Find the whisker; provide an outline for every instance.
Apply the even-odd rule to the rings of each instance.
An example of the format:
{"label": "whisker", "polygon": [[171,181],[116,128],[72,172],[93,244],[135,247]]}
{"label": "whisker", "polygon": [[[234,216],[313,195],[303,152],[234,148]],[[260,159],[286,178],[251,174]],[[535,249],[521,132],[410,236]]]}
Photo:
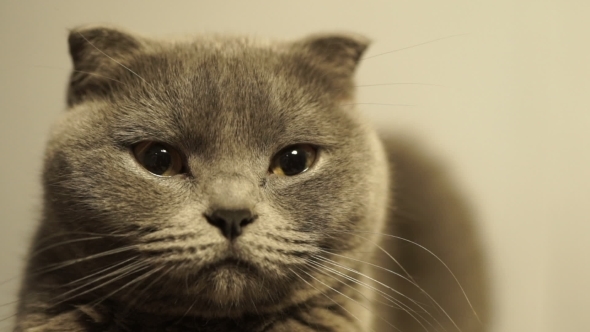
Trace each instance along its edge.
{"label": "whisker", "polygon": [[[316,290],[316,291],[324,296],[342,309],[346,312],[352,317],[356,319],[362,326],[362,321],[356,316],[352,314],[352,313],[339,303],[337,302],[326,294],[325,294],[319,290],[314,286],[290,268],[288,268],[292,273],[298,277],[309,286]],[[375,332],[372,328],[371,331]]]}
{"label": "whisker", "polygon": [[92,76],[102,78],[119,83],[123,85],[127,86],[129,85],[119,80],[103,75],[91,72],[78,70],[72,70],[72,72],[83,73]]}
{"label": "whisker", "polygon": [[321,259],[327,263],[341,268],[360,275],[380,285],[385,288],[390,290],[399,295],[405,298],[411,302],[432,318],[433,318],[438,325],[442,327],[442,324],[427,310],[421,305],[421,303],[415,300],[395,289],[383,283],[378,280],[367,275],[361,272],[342,265],[332,260],[322,256],[317,255],[314,257]]}
{"label": "whisker", "polygon": [[39,254],[53,248],[66,244],[80,242],[98,239],[102,239],[103,237],[96,236],[94,237],[90,237],[78,239],[73,239],[56,243],[47,246],[41,249],[37,250],[32,253],[31,253],[30,257],[34,257]]}
{"label": "whisker", "polygon": [[[477,313],[459,280],[448,266],[442,259],[427,248],[415,242],[408,239],[393,235],[379,232],[359,231],[359,232],[379,235],[396,239],[401,240],[414,245],[424,250],[435,258],[441,263],[454,279],[456,283],[460,289],[465,299],[469,305],[473,313],[480,323],[482,323]],[[334,231],[337,232],[342,232],[352,234],[354,233],[343,231]],[[386,251],[383,251],[387,254],[391,257]],[[427,293],[425,294],[430,297]]]}
{"label": "whisker", "polygon": [[[302,269],[299,268],[300,271],[306,274],[320,283],[336,292],[359,305],[370,312],[371,312],[371,310],[359,302],[346,295],[345,294],[330,286],[321,281]],[[401,332],[399,329],[388,321],[383,318],[379,315],[374,315],[385,322],[393,328]]]}
{"label": "whisker", "polygon": [[110,250],[101,253],[95,254],[82,258],[74,259],[59,263],[52,264],[41,269],[33,271],[31,275],[36,275],[54,271],[78,263],[83,262],[94,259],[116,254],[122,252],[129,251],[136,248],[135,244],[130,246],[128,246]]}
{"label": "whisker", "polygon": [[[134,305],[150,288],[151,287],[159,281],[171,271],[174,267],[175,266],[172,266],[151,282],[137,295],[126,305],[125,312],[126,312],[131,309]],[[129,294],[138,287],[136,286],[141,284],[138,283],[135,287],[129,290],[128,290],[127,294]]]}
{"label": "whisker", "polygon": [[[351,232],[347,234],[349,234],[360,238],[364,240],[369,242],[374,245],[389,257],[405,274],[409,280],[407,281],[410,281],[417,287],[422,291],[423,291],[411,275],[403,266],[403,265],[388,252],[382,247],[377,243],[367,238]],[[366,262],[362,262],[375,266],[373,267],[377,267],[381,268],[382,267]],[[395,273],[393,273],[397,275],[399,274]]]}
{"label": "whisker", "polygon": [[0,319],[0,322],[3,322],[8,320],[17,316],[17,313],[15,313],[11,315]]}
{"label": "whisker", "polygon": [[[389,307],[400,309],[404,311],[420,324],[427,332],[427,328],[423,325],[421,321],[416,318],[413,314],[408,311],[409,310],[417,314],[421,318],[426,321],[427,321],[424,317],[419,314],[414,310],[410,308],[402,302],[385,293],[378,289],[359,280],[346,275],[338,271],[328,267],[320,263],[311,261],[308,262],[316,266],[315,269],[326,276],[330,276],[344,285],[354,290],[366,299],[369,300],[362,292],[347,284],[343,281],[327,274],[326,272],[322,271],[322,269],[333,273],[338,275],[359,285],[372,290],[376,291],[384,298],[395,304],[396,306],[386,303],[379,301],[375,301]],[[404,308],[403,306],[407,307],[409,309]],[[431,327],[433,327],[431,323]]]}
{"label": "whisker", "polygon": [[[371,300],[362,293],[362,292],[350,285],[343,281],[328,274],[328,272],[335,274],[350,281],[354,282],[354,283],[379,292],[379,290],[355,278],[346,275],[334,269],[328,267],[320,263],[313,261],[309,261],[308,264],[310,263],[312,268],[326,276],[332,277],[334,279],[339,281],[339,282],[355,291],[365,298],[367,300]],[[398,309],[402,309],[393,297],[385,293],[379,294],[387,300],[397,305],[393,305],[385,302],[374,300],[379,303],[392,308]]]}
{"label": "whisker", "polygon": [[19,300],[14,300],[16,301],[13,301],[6,303],[0,305],[0,309],[2,307],[10,306],[8,305],[13,305],[19,302],[17,301]]}
{"label": "whisker", "polygon": [[[400,269],[409,277],[407,278],[402,276],[402,275],[391,270],[375,264],[368,262],[341,255],[328,251],[320,249],[320,250],[336,256],[342,257],[351,260],[366,264],[388,272],[395,275],[400,277],[405,280],[409,282],[429,298],[459,330],[460,330],[451,317],[433,297],[417,283],[411,275],[401,264],[401,263],[382,247],[378,244],[365,237],[355,234],[351,232],[341,231],[333,231],[336,232],[343,232],[355,236],[359,237],[371,243],[388,256],[391,260],[395,262]],[[412,300],[408,297],[400,293],[399,294],[410,300],[417,305],[432,317],[443,330],[445,329],[440,322],[431,314],[427,311],[414,300]]]}
{"label": "whisker", "polygon": [[260,315],[260,313],[259,313],[256,305],[254,301],[252,300],[254,299],[250,299],[250,301],[254,307],[255,311],[257,315]]}
{"label": "whisker", "polygon": [[138,277],[125,284],[119,288],[115,290],[98,300],[93,302],[92,306],[95,306],[99,304],[103,301],[107,299],[118,292],[131,285],[139,282],[158,272],[164,268],[160,267],[146,273],[145,273]]}
{"label": "whisker", "polygon": [[[325,265],[318,262],[314,262],[324,268],[329,270],[347,279],[357,283],[360,285],[375,291],[380,295],[387,300],[396,304],[398,308],[403,310],[416,320],[421,325],[422,325],[408,310],[417,315],[423,320],[427,322],[433,329],[434,327],[428,320],[417,311],[406,304],[402,301],[365,282],[360,281],[360,280],[341,272],[331,268]],[[408,297],[400,293],[399,295],[407,299],[421,309],[421,312],[428,314],[438,325],[442,327],[442,326],[432,314],[419,304],[421,303]],[[342,268],[345,267],[334,262],[332,265],[337,265]],[[366,277],[363,273],[359,275]],[[317,256],[323,258],[325,257]],[[387,304],[385,305],[392,306]]]}
{"label": "whisker", "polygon": [[11,277],[0,282],[0,286],[2,286],[10,282],[16,280],[14,279],[18,279],[20,280],[21,275],[16,275],[13,277]]}
{"label": "whisker", "polygon": [[41,65],[33,65],[32,67],[44,68],[49,69],[57,69],[66,71],[70,71],[74,72],[81,73],[96,77],[107,79],[127,86],[128,85],[119,80],[103,75],[92,72],[85,71],[66,68],[60,67]]}
{"label": "whisker", "polygon": [[445,87],[442,85],[437,84],[421,83],[412,83],[408,82],[410,83],[383,83],[371,84],[357,85],[353,86],[356,88],[363,87],[385,86],[404,85],[413,85],[426,86],[430,86]]}
{"label": "whisker", "polygon": [[89,275],[73,281],[67,283],[61,286],[65,287],[73,285],[82,281],[103,273],[106,272],[126,263],[139,257],[140,256],[136,256],[118,263],[96,272]]}
{"label": "whisker", "polygon": [[66,302],[72,299],[88,293],[105,286],[122,278],[130,274],[138,272],[145,269],[149,267],[145,262],[138,262],[122,268],[108,274],[100,277],[85,284],[68,291],[55,297],[54,300],[64,297],[69,294],[73,293],[90,285],[112,276],[114,276],[113,278],[97,286],[91,288],[87,290],[73,296],[67,298],[56,303],[58,304],[61,303]]}
{"label": "whisker", "polygon": [[[357,303],[357,304],[370,312],[371,312],[371,310],[359,302],[353,299],[345,294],[330,286],[326,284],[312,275],[300,268],[298,268],[301,272],[306,274],[320,283],[325,286],[341,295],[345,297],[351,301]],[[382,320],[396,330],[401,332],[402,331],[388,321],[383,318],[379,315],[375,314],[375,316]]]}
{"label": "whisker", "polygon": [[[318,250],[328,254],[347,259],[372,266],[388,272],[394,275],[399,277],[404,280],[418,287],[413,280],[410,279],[402,275],[401,274],[391,270],[372,263],[357,259],[338,254],[327,250],[321,249]],[[327,259],[327,258],[320,256],[316,256],[319,257],[323,257],[321,258]]]}
{"label": "whisker", "polygon": [[395,106],[410,107],[414,107],[418,105],[408,104],[402,104],[384,103],[368,103],[362,102],[360,103],[356,103],[340,104],[343,106],[363,105],[369,105],[388,106]]}
{"label": "whisker", "polygon": [[[358,283],[370,288],[371,289],[377,291],[384,297],[391,301],[400,302],[392,296],[382,291],[377,288],[370,285],[344,273],[335,269],[331,268],[319,262],[323,262],[328,263],[327,261],[331,261],[330,263],[336,267],[345,268],[345,266],[338,263],[322,256],[315,255],[310,259],[315,259],[314,261],[310,261],[307,263],[312,263],[322,267],[347,279]],[[358,271],[353,270],[348,272],[353,272],[363,277],[367,277],[366,275]],[[315,260],[320,260],[316,262]]]}
{"label": "whisker", "polygon": [[175,324],[179,324],[188,314],[194,306],[198,300],[198,298],[199,300],[198,295],[189,307],[185,312],[175,323]]}
{"label": "whisker", "polygon": [[393,53],[401,51],[428,44],[447,39],[462,36],[468,35],[468,33],[463,33],[465,34],[457,34],[438,38],[434,39],[424,42],[405,47],[386,52],[361,58],[360,61],[362,61],[377,57],[384,55]]}
{"label": "whisker", "polygon": [[104,233],[88,232],[76,231],[73,231],[69,232],[63,232],[52,234],[39,240],[36,245],[36,247],[38,247],[42,244],[48,242],[52,239],[62,236],[79,235],[97,236],[106,237],[122,237],[126,236],[122,234],[120,235],[118,234]]}

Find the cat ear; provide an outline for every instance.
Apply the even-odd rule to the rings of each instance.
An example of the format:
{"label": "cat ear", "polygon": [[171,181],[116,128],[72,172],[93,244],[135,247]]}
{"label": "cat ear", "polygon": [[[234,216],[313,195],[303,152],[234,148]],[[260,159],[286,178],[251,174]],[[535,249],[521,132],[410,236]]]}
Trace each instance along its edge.
{"label": "cat ear", "polygon": [[302,49],[305,55],[312,61],[314,65],[331,73],[351,77],[362,55],[367,48],[370,42],[368,38],[359,35],[351,34],[327,34],[325,35],[313,35],[296,43],[296,47]]}
{"label": "cat ear", "polygon": [[130,34],[116,29],[104,27],[91,27],[71,30],[68,39],[69,49],[74,69],[71,76],[68,94],[68,105],[71,106],[83,100],[89,96],[98,96],[107,94],[113,84],[117,84],[117,73],[125,69],[122,64],[127,59],[131,57],[143,47],[143,42]]}

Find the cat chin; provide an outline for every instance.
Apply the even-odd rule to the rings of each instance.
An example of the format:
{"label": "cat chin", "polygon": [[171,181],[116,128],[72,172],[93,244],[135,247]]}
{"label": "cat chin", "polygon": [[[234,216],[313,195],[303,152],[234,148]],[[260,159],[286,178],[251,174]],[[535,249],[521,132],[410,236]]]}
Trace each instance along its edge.
{"label": "cat chin", "polygon": [[[163,314],[171,316],[191,316],[205,318],[214,318],[229,317],[238,318],[248,314],[265,313],[272,313],[284,307],[279,300],[288,297],[289,291],[285,282],[267,275],[260,271],[256,272],[244,265],[240,266],[232,263],[226,262],[204,270],[195,275],[169,279],[162,286],[166,291],[162,293],[151,293],[148,301],[141,301],[135,305],[140,311],[155,314]],[[131,300],[127,298],[124,302]]]}
{"label": "cat chin", "polygon": [[272,284],[276,284],[276,280],[265,271],[256,265],[247,261],[229,257],[201,267],[196,270],[188,264],[175,269],[174,273],[170,274],[170,278],[167,283],[177,285],[178,295],[184,295],[193,298],[198,298],[202,301],[221,307],[234,306],[247,300],[250,304],[252,300],[263,299],[269,292],[266,287]]}
{"label": "cat chin", "polygon": [[241,267],[227,264],[218,267],[208,273],[210,274],[206,278],[209,285],[206,297],[212,302],[219,305],[234,305],[244,301],[251,295],[251,288],[258,286],[255,277],[251,271]]}

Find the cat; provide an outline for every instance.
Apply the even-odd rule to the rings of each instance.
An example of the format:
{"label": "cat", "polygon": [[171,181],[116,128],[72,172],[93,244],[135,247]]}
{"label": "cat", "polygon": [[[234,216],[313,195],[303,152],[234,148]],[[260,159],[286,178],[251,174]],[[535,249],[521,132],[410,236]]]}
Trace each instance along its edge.
{"label": "cat", "polygon": [[318,331],[348,332],[369,331],[485,331],[488,311],[485,267],[468,208],[436,162],[427,157],[411,139],[393,135],[382,137],[362,118],[354,103],[354,73],[370,41],[354,34],[318,34],[294,41],[266,41],[242,37],[204,36],[181,40],[154,40],[109,27],[83,27],[71,31],[68,39],[73,68],[67,96],[68,110],[54,127],[47,147],[43,176],[44,206],[20,293],[15,331],[158,331],[243,332]]}

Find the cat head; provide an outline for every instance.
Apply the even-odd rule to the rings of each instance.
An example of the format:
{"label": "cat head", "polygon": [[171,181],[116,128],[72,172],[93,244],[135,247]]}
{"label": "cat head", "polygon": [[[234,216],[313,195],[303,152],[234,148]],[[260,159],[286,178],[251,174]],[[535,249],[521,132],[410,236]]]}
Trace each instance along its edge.
{"label": "cat head", "polygon": [[[200,315],[275,309],[279,303],[288,305],[316,294],[335,281],[325,279],[308,264],[317,255],[340,260],[335,254],[357,257],[367,250],[359,250],[383,224],[388,187],[385,159],[377,136],[359,117],[354,108],[353,73],[368,42],[363,38],[349,35],[317,35],[291,42],[269,42],[237,37],[203,37],[174,41],[156,41],[109,28],[98,27],[73,30],[68,40],[74,67],[68,93],[68,110],[54,129],[49,143],[44,174],[46,212],[45,229],[80,239],[55,248],[59,257],[78,258],[116,251],[103,257],[108,260],[87,260],[72,267],[79,275],[121,263],[113,269],[138,287],[116,292],[110,298],[143,299],[136,304],[147,309],[183,314],[189,308]],[[107,295],[122,285],[116,282],[95,290]]]}

